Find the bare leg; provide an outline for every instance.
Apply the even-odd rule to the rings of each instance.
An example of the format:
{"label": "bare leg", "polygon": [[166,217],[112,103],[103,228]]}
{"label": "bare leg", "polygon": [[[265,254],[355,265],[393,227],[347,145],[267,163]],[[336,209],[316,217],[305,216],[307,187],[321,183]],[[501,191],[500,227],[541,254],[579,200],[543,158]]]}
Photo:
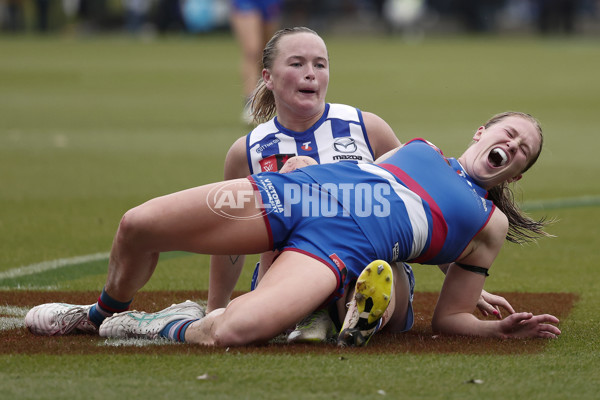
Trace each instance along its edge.
{"label": "bare leg", "polygon": [[256,289],[235,299],[224,309],[215,310],[204,318],[192,324],[186,331],[186,342],[208,345],[227,346],[242,345],[266,341],[274,337],[293,325],[325,301],[335,289],[337,280],[335,274],[321,262],[298,252],[287,251],[280,255],[266,273]]}
{"label": "bare leg", "polygon": [[410,286],[408,278],[404,270],[402,263],[391,264],[394,275],[394,286],[390,303],[383,315],[381,329],[385,327],[386,331],[394,333],[397,332],[401,332],[404,330],[408,313],[408,307],[410,299]]}
{"label": "bare leg", "polygon": [[254,89],[260,75],[260,66],[261,54],[265,43],[263,33],[262,18],[259,12],[233,12],[230,18],[231,24],[236,38],[241,48],[242,57],[240,65],[244,96],[248,98]]}
{"label": "bare leg", "polygon": [[124,302],[131,300],[134,294],[147,283],[155,269],[160,252],[179,250],[207,254],[250,254],[262,252],[269,249],[268,233],[259,209],[254,202],[245,202],[244,207],[228,210],[228,214],[236,218],[226,218],[212,210],[207,200],[217,187],[226,184],[228,189],[235,192],[242,191],[252,193],[252,186],[246,178],[238,180],[207,185],[179,192],[151,200],[127,212],[122,219],[114,239],[110,257],[108,274],[105,290],[113,299]]}

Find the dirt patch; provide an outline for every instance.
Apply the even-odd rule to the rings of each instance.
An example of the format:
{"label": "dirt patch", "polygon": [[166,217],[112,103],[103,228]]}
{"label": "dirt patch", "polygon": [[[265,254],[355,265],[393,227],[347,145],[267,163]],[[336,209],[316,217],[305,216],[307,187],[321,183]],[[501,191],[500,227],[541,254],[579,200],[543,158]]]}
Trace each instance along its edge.
{"label": "dirt patch", "polygon": [[[367,347],[341,349],[332,344],[288,344],[283,341],[275,340],[266,345],[241,347],[233,349],[214,348],[184,344],[143,346],[107,346],[105,339],[92,335],[73,335],[61,337],[42,337],[33,335],[24,327],[0,331],[0,354],[183,354],[196,355],[222,353],[228,351],[243,353],[301,353],[345,354],[354,352],[379,354],[388,353],[450,353],[473,354],[511,354],[534,353],[542,351],[547,343],[548,339],[514,339],[508,340],[455,336],[434,336],[430,326],[431,319],[437,298],[438,293],[417,293],[414,300],[415,324],[411,331],[401,334],[378,333],[371,340]],[[508,299],[517,311],[529,311],[535,314],[547,313],[555,315],[561,320],[566,318],[578,298],[577,294],[567,293],[496,293]],[[0,291],[0,305],[30,308],[38,304],[53,302],[62,302],[74,304],[91,304],[99,293],[91,292]],[[208,298],[206,291],[161,292],[140,292],[136,297],[134,305],[138,310],[155,311],[186,299],[199,300]]]}

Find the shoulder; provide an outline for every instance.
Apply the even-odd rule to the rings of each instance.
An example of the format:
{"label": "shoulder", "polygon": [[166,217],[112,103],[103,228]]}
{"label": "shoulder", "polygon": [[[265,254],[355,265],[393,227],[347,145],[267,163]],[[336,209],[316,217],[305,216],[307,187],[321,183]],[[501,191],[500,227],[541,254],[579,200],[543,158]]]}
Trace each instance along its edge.
{"label": "shoulder", "polygon": [[249,170],[246,152],[246,142],[247,136],[243,136],[236,140],[232,145],[226,155],[224,170],[224,176],[225,180],[245,177],[250,174],[250,170]]}
{"label": "shoulder", "polygon": [[377,158],[401,145],[400,141],[388,123],[376,114],[369,112],[362,112],[366,132],[376,159]]}
{"label": "shoulder", "polygon": [[496,207],[494,207],[487,224],[475,237],[458,259],[468,264],[481,266],[486,268],[490,267],[505,241],[508,230],[508,219],[504,213]]}

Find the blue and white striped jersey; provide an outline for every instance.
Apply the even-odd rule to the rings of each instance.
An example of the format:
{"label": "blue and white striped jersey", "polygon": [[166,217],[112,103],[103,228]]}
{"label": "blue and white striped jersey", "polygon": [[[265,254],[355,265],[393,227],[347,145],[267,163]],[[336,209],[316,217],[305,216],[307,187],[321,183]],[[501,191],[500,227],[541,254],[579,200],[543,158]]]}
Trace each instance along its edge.
{"label": "blue and white striped jersey", "polygon": [[358,163],[373,162],[374,155],[370,145],[360,109],[345,105],[327,103],[322,117],[314,125],[304,132],[297,132],[289,130],[279,124],[276,117],[258,126],[247,135],[246,144],[247,158],[251,174],[262,172],[274,172],[279,170],[290,157],[298,155],[309,156],[315,159],[319,164],[332,163],[340,161],[351,161]]}

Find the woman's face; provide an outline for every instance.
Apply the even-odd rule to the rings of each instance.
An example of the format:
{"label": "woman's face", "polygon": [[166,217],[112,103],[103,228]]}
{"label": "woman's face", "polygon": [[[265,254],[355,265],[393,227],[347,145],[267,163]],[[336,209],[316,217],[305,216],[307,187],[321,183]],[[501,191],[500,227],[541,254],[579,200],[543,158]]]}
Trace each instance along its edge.
{"label": "woman's face", "polygon": [[486,128],[482,126],[478,129],[473,138],[476,143],[469,147],[459,159],[468,174],[484,188],[488,189],[506,181],[510,182],[518,180],[522,177],[522,172],[526,167],[531,159],[538,153],[541,143],[541,137],[535,125],[527,119],[517,116],[509,116]]}
{"label": "woman's face", "polygon": [[329,79],[329,70],[328,55],[326,45],[320,37],[311,33],[302,32],[287,35],[282,37],[277,44],[277,52],[271,68],[263,70],[263,79],[268,89],[272,91],[274,96],[278,115],[284,114],[304,118],[319,115],[323,112]]}

